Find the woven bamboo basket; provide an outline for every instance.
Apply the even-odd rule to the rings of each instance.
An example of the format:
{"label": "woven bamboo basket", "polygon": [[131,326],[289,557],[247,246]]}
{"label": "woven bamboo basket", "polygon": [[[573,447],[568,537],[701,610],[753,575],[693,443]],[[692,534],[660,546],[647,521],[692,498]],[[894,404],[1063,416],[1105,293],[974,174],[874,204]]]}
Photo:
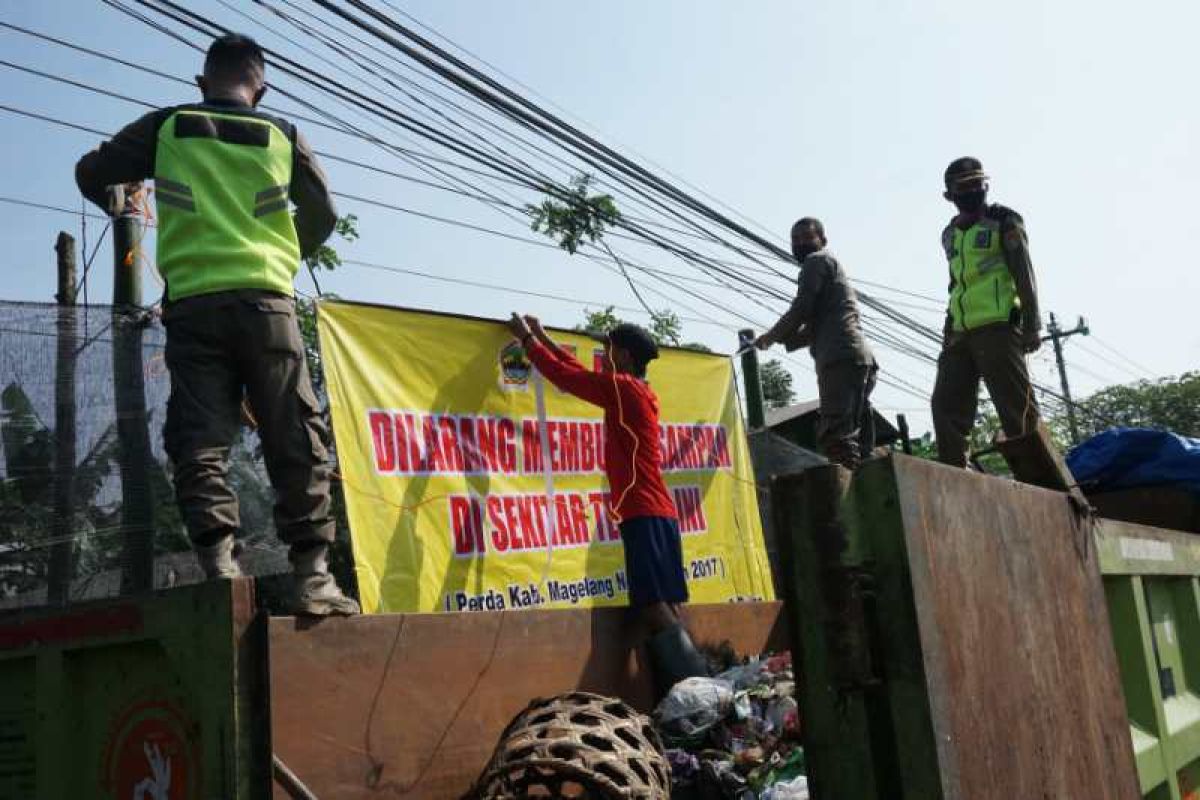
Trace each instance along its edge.
{"label": "woven bamboo basket", "polygon": [[663,744],[647,718],[618,699],[582,692],[576,692],[534,701],[507,726],[488,764],[469,796],[478,800],[511,800],[537,798],[572,800],[666,800],[670,794],[670,770],[663,754]]}

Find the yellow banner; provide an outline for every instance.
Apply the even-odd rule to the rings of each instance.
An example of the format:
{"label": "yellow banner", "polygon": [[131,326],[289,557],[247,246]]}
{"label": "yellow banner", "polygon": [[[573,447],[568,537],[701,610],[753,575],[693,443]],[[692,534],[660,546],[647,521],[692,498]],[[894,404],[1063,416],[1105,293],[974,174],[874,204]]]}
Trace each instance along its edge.
{"label": "yellow banner", "polygon": [[[607,482],[603,473],[603,410],[557,390],[532,370],[520,347],[499,322],[373,306],[322,301],[319,306],[319,332],[362,604],[366,612],[425,612],[612,605],[627,604],[626,572],[620,535],[607,510]],[[686,573],[693,603],[773,598],[746,439],[734,391],[732,367],[728,357],[666,349],[650,367],[648,379],[660,400],[665,479],[679,513]],[[602,351],[594,341],[574,333],[554,332],[554,339],[591,365]]]}

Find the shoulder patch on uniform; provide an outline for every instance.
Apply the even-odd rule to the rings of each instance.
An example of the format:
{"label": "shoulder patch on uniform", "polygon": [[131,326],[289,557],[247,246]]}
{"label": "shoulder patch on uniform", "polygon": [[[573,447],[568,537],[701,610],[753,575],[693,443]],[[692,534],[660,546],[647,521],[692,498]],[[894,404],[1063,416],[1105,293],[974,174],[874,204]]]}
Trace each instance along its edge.
{"label": "shoulder patch on uniform", "polygon": [[953,245],[954,237],[954,227],[952,224],[944,227],[941,237],[941,243],[948,258],[952,258],[954,254],[954,249]]}
{"label": "shoulder patch on uniform", "polygon": [[999,222],[1004,226],[1015,224],[1019,225],[1023,224],[1023,219],[1019,213],[1012,209],[1000,204],[991,204],[985,212],[986,216]]}

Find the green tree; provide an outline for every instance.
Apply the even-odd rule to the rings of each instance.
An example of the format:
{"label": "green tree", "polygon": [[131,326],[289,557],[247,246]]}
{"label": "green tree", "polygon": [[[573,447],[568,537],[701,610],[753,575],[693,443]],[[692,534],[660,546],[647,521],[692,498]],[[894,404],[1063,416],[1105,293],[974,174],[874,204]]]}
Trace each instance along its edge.
{"label": "green tree", "polygon": [[[546,198],[538,205],[526,205],[526,212],[531,216],[531,229],[554,239],[562,249],[573,255],[586,243],[600,246],[617,265],[633,293],[650,317],[649,331],[659,345],[709,352],[709,348],[700,343],[682,343],[681,324],[677,314],[668,309],[653,309],[648,305],[630,276],[624,263],[604,240],[605,231],[621,222],[621,214],[610,194],[591,194],[593,178],[585,173],[572,177],[568,189],[548,185],[545,190]],[[595,332],[606,332],[621,321],[613,312],[613,306],[600,311],[585,310],[586,322],[580,329]]]}
{"label": "green tree", "polygon": [[601,242],[605,230],[619,222],[621,215],[611,195],[589,193],[594,178],[586,173],[571,177],[569,189],[565,190],[548,186],[545,191],[549,196],[538,205],[526,205],[526,211],[531,217],[531,229],[556,240],[561,248],[574,255],[585,240],[592,243]]}
{"label": "green tree", "polygon": [[[711,352],[710,348],[701,343],[692,342],[686,343],[681,342],[682,334],[680,321],[677,315],[667,309],[651,312],[651,324],[647,330],[659,346],[677,347],[702,352]],[[585,309],[585,321],[574,329],[584,333],[606,333],[616,326],[627,322],[615,314],[613,305],[600,310]]]}
{"label": "green tree", "polygon": [[604,238],[606,230],[620,222],[621,215],[611,196],[606,194],[590,194],[593,177],[581,173],[571,179],[569,188],[565,190],[556,186],[547,186],[544,191],[548,196],[538,205],[527,205],[525,211],[531,216],[531,230],[543,233],[573,256],[584,243],[599,245],[617,266],[638,301],[650,316],[655,335],[660,337],[660,343],[675,346],[679,344],[679,321],[676,315],[666,310],[655,310],[647,303],[629,274],[624,262],[608,245]]}
{"label": "green tree", "polygon": [[916,457],[933,461],[937,460],[936,444],[933,439],[932,433],[928,431],[918,437],[910,439],[911,454]]}
{"label": "green tree", "polygon": [[613,305],[600,310],[592,310],[585,307],[584,316],[584,322],[576,327],[577,331],[585,333],[607,333],[623,321],[615,315]]}
{"label": "green tree", "polygon": [[667,309],[663,309],[651,314],[651,323],[649,332],[658,344],[675,347],[680,345],[681,339],[681,322],[675,313]]}
{"label": "green tree", "polygon": [[772,359],[760,364],[760,379],[764,404],[769,408],[781,408],[792,404],[795,399],[795,393],[792,387],[793,377],[778,359]]}
{"label": "green tree", "polygon": [[[296,305],[297,319],[305,349],[306,358],[311,376],[319,397],[324,397],[324,376],[318,339],[315,301],[298,296]],[[306,263],[315,284],[320,292],[320,286],[317,276],[319,270],[332,271],[342,264],[342,260],[337,250],[328,244],[321,244],[313,255],[306,259]],[[345,243],[352,243],[359,238],[357,215],[349,214],[338,219],[333,233]],[[330,293],[320,293],[323,299],[338,299],[337,295]]]}
{"label": "green tree", "polygon": [[[312,270],[322,269],[331,271],[342,264],[338,250],[324,242],[306,260],[306,265]],[[337,219],[333,233],[343,241],[349,243],[356,241],[359,237],[357,224],[358,220],[356,215],[348,214]]]}
{"label": "green tree", "polygon": [[1200,371],[1191,371],[1176,377],[1172,376],[1104,388],[1080,403],[1082,409],[1077,415],[1081,435],[1085,437],[1114,426],[1147,428],[1167,430],[1189,437],[1200,437]]}

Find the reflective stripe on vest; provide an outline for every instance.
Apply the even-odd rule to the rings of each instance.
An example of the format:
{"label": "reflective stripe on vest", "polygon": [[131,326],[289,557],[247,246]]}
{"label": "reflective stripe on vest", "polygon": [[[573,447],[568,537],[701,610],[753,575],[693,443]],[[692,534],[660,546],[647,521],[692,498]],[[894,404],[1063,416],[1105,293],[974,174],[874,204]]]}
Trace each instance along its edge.
{"label": "reflective stripe on vest", "polygon": [[156,152],[155,185],[158,219],[157,259],[170,300],[234,289],[266,289],[291,296],[300,257],[297,235],[287,204],[292,174],[293,152],[291,140],[276,125],[264,119],[189,108],[173,112],[159,129]]}
{"label": "reflective stripe on vest", "polygon": [[952,236],[946,237],[947,255],[953,282],[950,296],[949,309],[954,330],[961,331],[1009,320],[1013,309],[1019,307],[1015,284],[1009,271],[1002,245],[999,221],[985,217],[964,231],[952,226]]}

